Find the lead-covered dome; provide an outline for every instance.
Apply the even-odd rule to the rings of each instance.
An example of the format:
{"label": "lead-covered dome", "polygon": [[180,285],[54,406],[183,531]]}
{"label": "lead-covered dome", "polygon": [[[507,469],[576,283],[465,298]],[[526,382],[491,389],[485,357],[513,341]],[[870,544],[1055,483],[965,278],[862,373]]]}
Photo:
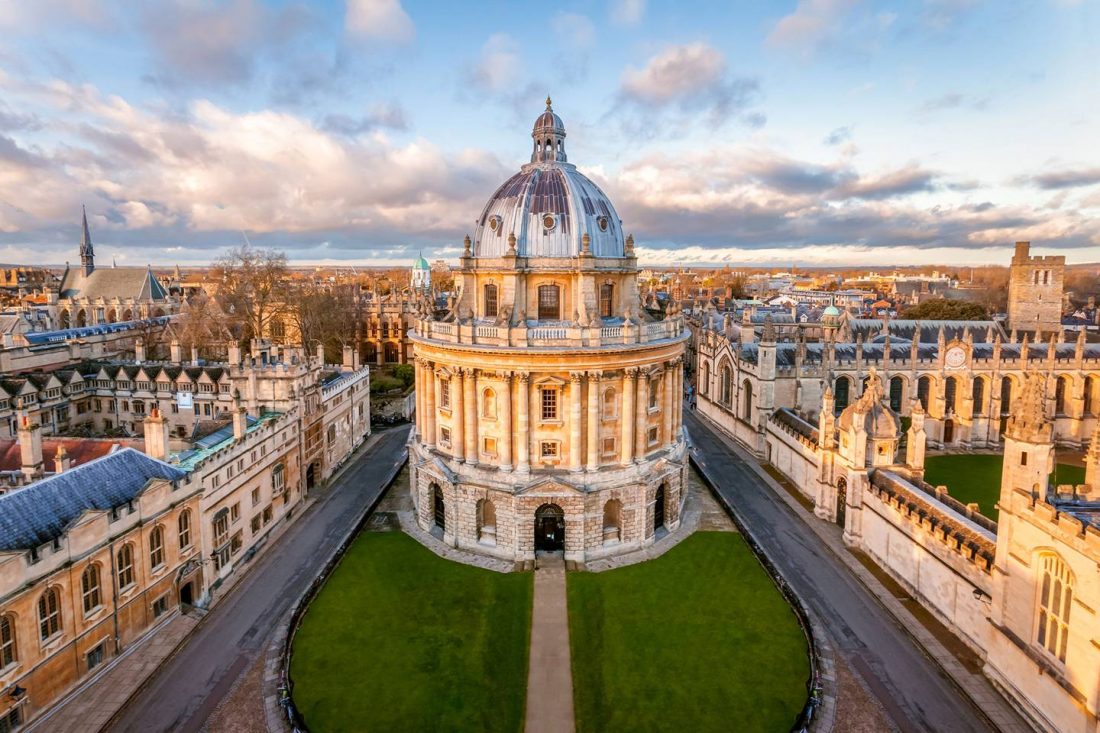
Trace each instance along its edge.
{"label": "lead-covered dome", "polygon": [[552,109],[551,101],[548,97],[546,109],[536,120],[532,131],[533,147],[531,162],[499,187],[486,204],[477,222],[474,240],[474,255],[481,257],[499,257],[508,253],[510,236],[514,233],[516,240],[516,255],[528,257],[571,257],[581,253],[583,235],[589,234],[591,253],[597,257],[624,257],[625,251],[621,222],[611,202],[598,186],[568,163],[564,145],[565,129],[561,119]]}

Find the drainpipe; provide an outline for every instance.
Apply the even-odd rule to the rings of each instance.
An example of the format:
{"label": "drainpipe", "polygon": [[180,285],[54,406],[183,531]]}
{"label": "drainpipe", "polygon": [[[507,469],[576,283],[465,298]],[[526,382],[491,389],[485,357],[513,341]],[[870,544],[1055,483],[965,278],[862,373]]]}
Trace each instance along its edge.
{"label": "drainpipe", "polygon": [[118,594],[117,581],[116,558],[114,548],[114,540],[112,540],[109,545],[110,554],[112,596],[112,614],[114,633],[115,656],[118,656],[121,652],[118,615]]}

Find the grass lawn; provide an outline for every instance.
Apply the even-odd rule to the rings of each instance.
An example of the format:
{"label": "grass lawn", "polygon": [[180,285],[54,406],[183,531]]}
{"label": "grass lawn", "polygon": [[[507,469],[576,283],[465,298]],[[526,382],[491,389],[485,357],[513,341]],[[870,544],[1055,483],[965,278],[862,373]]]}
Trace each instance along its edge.
{"label": "grass lawn", "polygon": [[697,532],[657,560],[600,573],[570,573],[567,577],[576,725],[578,731],[745,731],[786,733],[806,700],[809,665],[807,645],[794,613],[758,563],[741,536],[731,532]]}
{"label": "grass lawn", "polygon": [[441,559],[401,532],[365,533],[353,545],[310,607],[295,638],[291,661],[294,699],[311,731],[322,733],[341,731],[517,731],[523,728],[533,581],[531,573],[503,575]]}
{"label": "grass lawn", "polygon": [[[927,457],[925,463],[925,481],[933,486],[946,485],[951,496],[964,503],[977,503],[982,514],[996,521],[999,513],[994,506],[1000,495],[1003,456],[999,454],[983,455],[953,454]],[[1065,464],[1056,464],[1053,480],[1056,484],[1078,484],[1084,482],[1084,467]]]}

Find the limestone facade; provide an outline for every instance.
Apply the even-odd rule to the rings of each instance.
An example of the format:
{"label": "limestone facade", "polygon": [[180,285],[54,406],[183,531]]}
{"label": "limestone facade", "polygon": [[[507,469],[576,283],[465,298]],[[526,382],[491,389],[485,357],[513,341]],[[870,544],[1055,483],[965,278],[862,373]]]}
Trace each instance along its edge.
{"label": "limestone facade", "polygon": [[1049,334],[1061,332],[1065,267],[1065,256],[1030,256],[1030,242],[1017,242],[1010,267],[1008,298],[1008,324],[1011,329]]}
{"label": "limestone facade", "polygon": [[[548,107],[532,132],[536,149],[531,163],[492,197],[480,220],[475,245],[468,236],[456,279],[457,298],[445,319],[426,312],[417,318],[411,338],[415,347],[417,423],[410,449],[413,495],[421,528],[436,532],[446,543],[514,560],[532,559],[537,549],[563,549],[566,559],[581,560],[636,549],[679,526],[687,468],[681,409],[684,346],[688,336],[681,314],[654,321],[640,308],[633,240],[617,234],[621,225],[609,201],[565,160],[562,122]],[[549,180],[547,197],[523,193],[522,187],[536,187]],[[601,228],[600,249],[583,226]]]}

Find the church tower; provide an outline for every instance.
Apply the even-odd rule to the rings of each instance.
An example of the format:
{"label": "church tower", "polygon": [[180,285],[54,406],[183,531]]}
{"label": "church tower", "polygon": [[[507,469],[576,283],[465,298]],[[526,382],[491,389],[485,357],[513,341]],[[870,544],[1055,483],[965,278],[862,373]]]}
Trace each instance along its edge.
{"label": "church tower", "polygon": [[1014,330],[1048,333],[1060,333],[1064,288],[1065,256],[1029,256],[1030,242],[1017,242],[1010,267],[1008,299],[1008,326]]}
{"label": "church tower", "polygon": [[80,246],[80,257],[83,270],[85,276],[89,275],[95,270],[94,261],[94,255],[93,246],[88,225],[86,211],[82,205],[82,232]]}

